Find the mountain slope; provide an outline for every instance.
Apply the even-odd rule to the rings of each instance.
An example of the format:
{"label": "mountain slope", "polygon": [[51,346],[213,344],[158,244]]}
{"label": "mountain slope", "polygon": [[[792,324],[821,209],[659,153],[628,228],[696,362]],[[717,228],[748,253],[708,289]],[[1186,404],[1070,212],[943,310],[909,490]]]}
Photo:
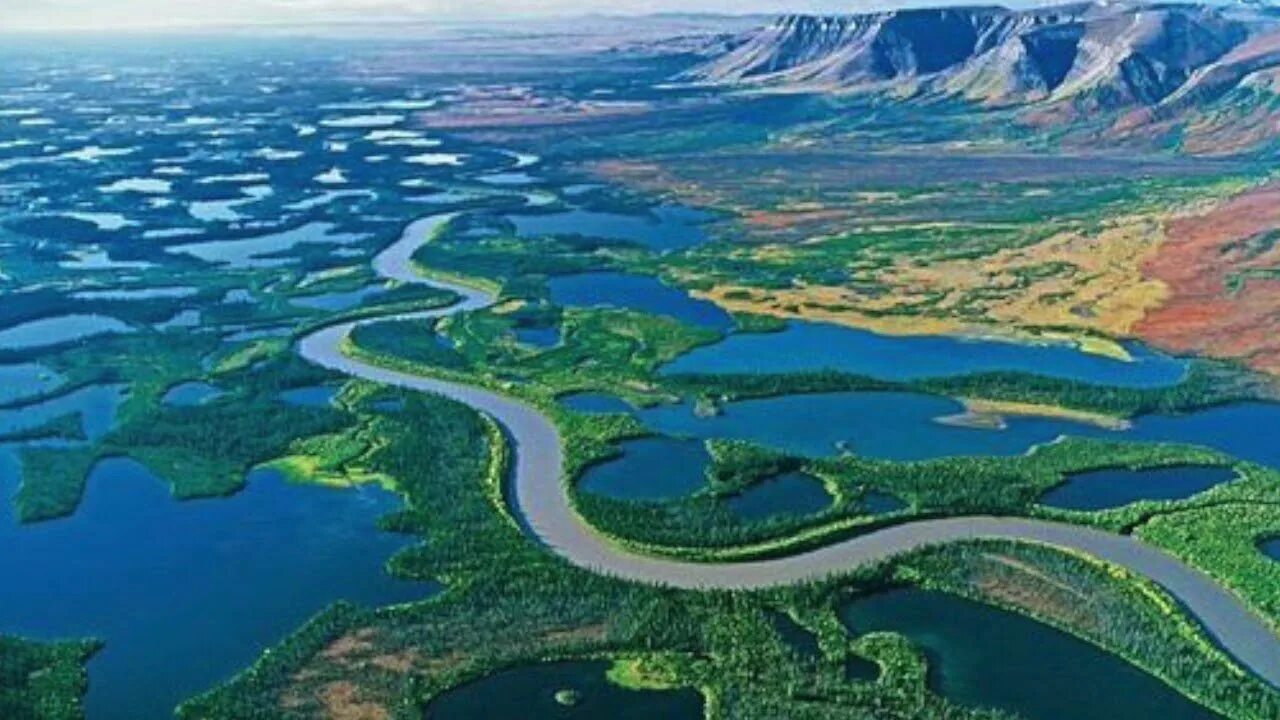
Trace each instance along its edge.
{"label": "mountain slope", "polygon": [[1099,119],[1098,113],[1116,113],[1103,137],[1134,138],[1189,130],[1192,138],[1222,123],[1242,101],[1254,109],[1242,115],[1256,121],[1259,107],[1269,117],[1280,68],[1280,17],[1265,9],[1195,5],[1126,3],[1122,4],[1077,4],[1023,11],[987,6],[896,11],[842,16],[789,15],[726,46],[725,50],[684,74],[683,80],[702,84],[789,91],[844,92],[882,92],[913,99],[959,98],[987,107],[1022,107],[1029,125],[1052,125]]}

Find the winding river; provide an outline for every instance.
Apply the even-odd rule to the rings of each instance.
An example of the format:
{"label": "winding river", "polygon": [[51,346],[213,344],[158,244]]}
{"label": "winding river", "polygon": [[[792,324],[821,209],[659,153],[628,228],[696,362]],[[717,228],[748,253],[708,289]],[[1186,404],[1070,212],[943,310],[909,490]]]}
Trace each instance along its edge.
{"label": "winding river", "polygon": [[411,265],[412,254],[457,216],[451,213],[425,217],[408,225],[401,238],[373,260],[374,271],[389,280],[427,285],[456,292],[461,300],[448,308],[331,325],[300,339],[298,352],[311,362],[365,380],[446,396],[491,416],[506,427],[514,447],[513,501],[534,539],[573,564],[589,570],[629,580],[689,589],[759,589],[824,578],[930,545],[979,538],[999,538],[1053,545],[1086,553],[1150,578],[1179,600],[1228,653],[1269,683],[1280,688],[1280,638],[1273,627],[1232,593],[1205,574],[1136,539],[1079,526],[1029,519],[981,516],[916,521],[875,531],[815,550],[760,561],[708,564],[636,554],[605,539],[575,513],[565,487],[561,440],[553,423],[535,408],[518,400],[475,387],[392,370],[349,357],[341,349],[357,323],[436,317],[487,307],[494,298],[473,288],[425,280]]}

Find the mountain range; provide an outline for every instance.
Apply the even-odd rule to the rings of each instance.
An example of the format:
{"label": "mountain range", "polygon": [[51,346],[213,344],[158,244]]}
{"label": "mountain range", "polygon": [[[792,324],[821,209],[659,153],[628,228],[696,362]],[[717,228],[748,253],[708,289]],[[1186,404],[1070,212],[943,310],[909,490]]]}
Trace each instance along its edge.
{"label": "mountain range", "polygon": [[1190,152],[1223,154],[1258,148],[1280,137],[1280,10],[1256,5],[1223,6],[1124,2],[1076,4],[1025,10],[988,6],[917,9],[833,16],[789,15],[723,43],[680,78],[687,82],[761,90],[849,93],[882,93],[918,103],[954,98],[986,107],[1016,109],[1022,121],[1033,126],[1093,124],[1099,134],[1115,140],[1174,138]]}

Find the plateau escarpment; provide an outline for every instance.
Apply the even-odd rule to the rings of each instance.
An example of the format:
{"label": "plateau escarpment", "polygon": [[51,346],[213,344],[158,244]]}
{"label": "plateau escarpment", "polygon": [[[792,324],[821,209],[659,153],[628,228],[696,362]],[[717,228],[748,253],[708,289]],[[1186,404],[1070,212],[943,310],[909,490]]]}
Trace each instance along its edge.
{"label": "plateau escarpment", "polygon": [[[684,73],[683,79],[699,83],[786,91],[883,93],[921,103],[958,99],[985,107],[1015,108],[1022,123],[1032,127],[1087,126],[1090,139],[1127,140],[1165,138],[1177,131],[1189,149],[1204,153],[1229,152],[1260,145],[1278,134],[1274,114],[1280,104],[1274,82],[1280,67],[1280,17],[1261,9],[1196,5],[1126,3],[1122,4],[1080,4],[1021,11],[995,7],[919,9],[841,16],[789,15],[726,46],[726,50]],[[1253,120],[1224,127],[1223,116]]]}

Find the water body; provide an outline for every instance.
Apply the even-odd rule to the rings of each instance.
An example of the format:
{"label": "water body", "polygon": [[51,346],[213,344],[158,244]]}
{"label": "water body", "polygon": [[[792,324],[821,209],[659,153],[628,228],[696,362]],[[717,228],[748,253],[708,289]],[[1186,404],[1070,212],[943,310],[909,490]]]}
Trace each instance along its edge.
{"label": "water body", "polygon": [[9,403],[44,394],[55,389],[65,382],[65,378],[58,373],[42,365],[34,363],[20,363],[22,364],[0,365],[0,403]]}
{"label": "water body", "polygon": [[729,403],[715,417],[697,417],[689,404],[656,406],[638,411],[641,421],[654,432],[679,436],[749,440],[803,456],[818,457],[849,451],[866,457],[904,461],[956,456],[1012,456],[1065,435],[1120,441],[1174,442],[1206,446],[1243,459],[1280,469],[1280,448],[1271,429],[1280,427],[1280,403],[1244,403],[1210,408],[1186,415],[1138,417],[1129,431],[1109,430],[1090,424],[1052,418],[1008,417],[1005,430],[960,427],[936,422],[940,418],[963,411],[959,402],[943,397],[907,392],[849,392],[786,396]]}
{"label": "water body", "polygon": [[871,515],[885,515],[908,508],[908,504],[896,496],[887,493],[876,491],[868,491],[863,494],[858,504],[865,512]]}
{"label": "water body", "polygon": [[113,428],[118,408],[126,397],[126,385],[90,385],[36,404],[0,411],[0,433],[8,433],[37,427],[54,419],[70,414],[80,414],[82,429],[88,440],[98,440]]}
{"label": "water body", "polygon": [[821,659],[821,649],[817,636],[806,628],[800,625],[784,612],[776,611],[770,611],[768,615],[771,623],[785,645],[789,647],[803,663],[813,664]]}
{"label": "water body", "polygon": [[198,288],[187,286],[168,286],[166,287],[134,288],[122,288],[102,290],[79,291],[71,295],[72,299],[83,301],[138,301],[152,299],[180,299],[194,296],[199,292]]}
{"label": "water body", "polygon": [[1232,468],[1184,466],[1141,470],[1112,469],[1069,475],[1064,483],[1052,489],[1041,498],[1040,503],[1053,507],[1076,510],[1097,510],[1118,507],[1142,500],[1175,500],[1187,498],[1219,485],[1237,479],[1237,474]]}
{"label": "water body", "polygon": [[632,215],[576,209],[556,213],[537,215],[513,215],[508,218],[516,227],[517,234],[523,237],[532,237],[552,235],[579,235],[641,244],[654,250],[665,251],[689,248],[706,242],[709,238],[701,224],[712,218],[708,213],[677,205],[667,205],[654,208],[646,215]]}
{"label": "water body", "polygon": [[168,389],[162,398],[162,403],[169,406],[182,407],[200,406],[226,394],[222,389],[208,383],[199,381],[189,381],[174,386]]}
{"label": "water body", "polygon": [[594,414],[629,413],[635,410],[630,404],[618,397],[613,395],[602,393],[583,392],[565,395],[558,398],[558,402],[568,409],[583,413]]}
{"label": "water body", "polygon": [[[524,720],[604,720],[647,720],[654,718],[677,720],[700,720],[704,717],[703,699],[695,689],[637,691],[614,685],[606,679],[609,663],[601,661],[570,661],[523,666],[500,672],[448,691],[430,703],[424,717],[428,720],[508,720],[515,717]],[[575,694],[571,705],[557,699],[557,692],[565,696],[565,690]]]}
{"label": "water body", "polygon": [[369,299],[384,294],[387,290],[385,286],[380,284],[372,284],[355,290],[303,296],[291,298],[290,303],[298,307],[334,312],[344,311],[359,306]]}
{"label": "water body", "polygon": [[1157,679],[1121,659],[1075,637],[1021,615],[943,593],[906,588],[855,599],[840,609],[843,622],[856,634],[887,630],[905,635],[924,649],[930,663],[929,684],[943,696],[965,705],[1001,708],[1033,720],[1112,720],[1116,718],[1159,718],[1163,720],[1215,720],[1218,716],[1181,695]]}
{"label": "water body", "polygon": [[1280,562],[1280,538],[1272,538],[1261,543],[1259,546],[1261,552],[1268,557]]}
{"label": "water body", "polygon": [[584,491],[619,499],[646,501],[666,500],[688,496],[706,487],[705,468],[711,459],[702,442],[662,437],[648,437],[621,443],[622,457],[590,467],[582,476],[579,487]]}
{"label": "water body", "polygon": [[552,327],[515,327],[513,332],[519,342],[526,345],[539,348],[550,348],[560,344],[561,334],[559,327]]}
{"label": "water body", "polygon": [[[108,645],[89,665],[88,717],[98,720],[158,720],[171,717],[174,705],[241,670],[332,601],[344,599],[370,606],[405,602],[429,596],[435,587],[396,580],[385,573],[383,563],[409,539],[376,531],[376,518],[399,507],[397,497],[373,487],[342,491],[287,483],[273,471],[252,472],[247,490],[231,498],[178,503],[169,496],[168,485],[128,459],[101,462],[91,474],[83,503],[73,517],[27,526],[16,525],[10,512],[0,513],[0,574],[9,579],[0,608],[0,631],[45,639],[95,636]],[[17,487],[17,472],[11,455],[0,455],[0,494],[9,498]]]}
{"label": "water body", "polygon": [[832,498],[820,481],[805,473],[793,472],[768,479],[751,487],[739,494],[727,499],[726,505],[733,514],[743,520],[756,521],[785,516],[802,516],[816,513],[830,506]]}
{"label": "water body", "polygon": [[340,386],[324,385],[312,386],[292,389],[281,392],[278,396],[281,401],[289,405],[311,407],[327,407],[333,405],[335,399],[341,388]]}
{"label": "water body", "polygon": [[332,223],[314,222],[297,228],[250,238],[212,241],[165,247],[166,252],[173,254],[186,254],[208,263],[221,264],[234,269],[261,267],[274,267],[296,262],[297,258],[283,257],[267,257],[284,253],[302,244],[325,244],[342,245],[354,243],[364,239],[363,235],[335,232]]}
{"label": "water body", "polygon": [[717,344],[699,348],[673,361],[663,371],[669,373],[789,373],[829,369],[897,381],[995,371],[1019,371],[1110,386],[1137,387],[1163,387],[1177,384],[1186,374],[1187,362],[1159,354],[1139,345],[1127,346],[1135,361],[1125,362],[1082,352],[1068,345],[1033,345],[993,340],[975,340],[938,336],[898,337],[824,323],[790,322],[783,332],[734,335]]}
{"label": "water body", "polygon": [[57,345],[82,340],[99,335],[125,333],[132,331],[129,325],[115,318],[97,314],[70,314],[61,316],[40,319],[26,322],[0,330],[0,350],[23,350]]}
{"label": "water body", "polygon": [[733,318],[725,311],[713,303],[692,298],[683,290],[666,284],[654,277],[616,272],[594,272],[554,277],[548,281],[551,301],[564,306],[621,308],[670,317],[691,325],[726,331],[734,326]]}

